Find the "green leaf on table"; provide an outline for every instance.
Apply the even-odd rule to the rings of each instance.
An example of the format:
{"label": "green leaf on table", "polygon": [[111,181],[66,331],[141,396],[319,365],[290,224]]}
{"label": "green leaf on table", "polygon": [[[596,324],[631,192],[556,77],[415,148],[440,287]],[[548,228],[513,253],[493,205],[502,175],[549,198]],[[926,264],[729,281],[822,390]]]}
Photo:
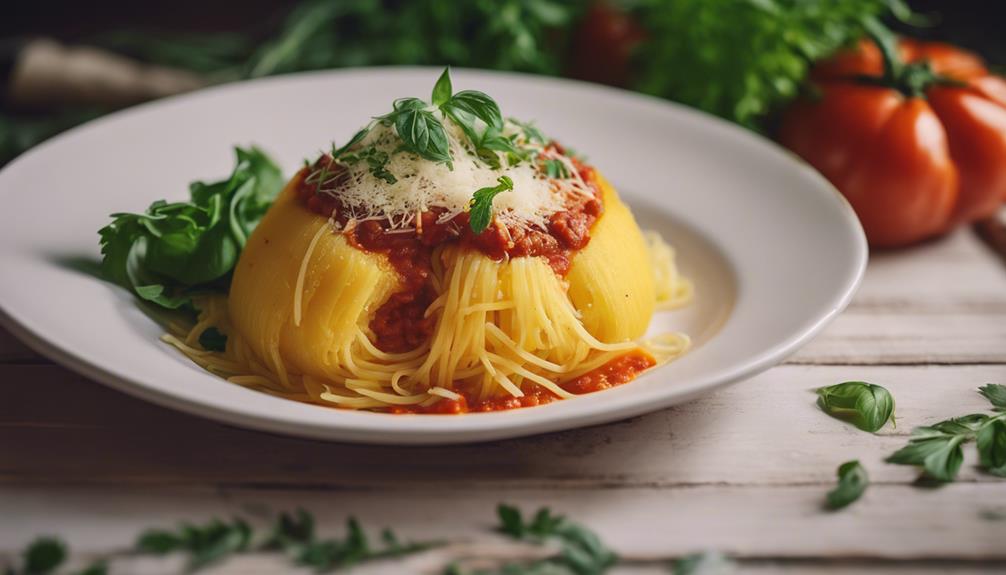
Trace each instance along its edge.
{"label": "green leaf on table", "polygon": [[989,400],[997,410],[1006,410],[1006,386],[999,384],[988,384],[979,388],[979,393]]}
{"label": "green leaf on table", "polygon": [[23,571],[25,575],[46,575],[54,572],[58,567],[64,563],[67,557],[67,548],[63,542],[55,538],[43,537],[31,542],[24,553],[24,566]]}
{"label": "green leaf on table", "polygon": [[886,389],[880,386],[860,381],[850,381],[817,389],[819,407],[827,414],[851,423],[864,431],[875,432],[882,428],[893,416],[895,404],[892,396]]}
{"label": "green leaf on table", "polygon": [[998,417],[990,420],[987,424],[980,428],[976,435],[976,439],[981,465],[988,473],[1006,478],[1006,420]]}
{"label": "green leaf on table", "polygon": [[497,510],[500,523],[498,531],[515,539],[542,543],[553,541],[560,545],[559,554],[526,564],[508,564],[498,571],[486,573],[513,575],[531,574],[580,575],[600,575],[617,561],[617,556],[605,546],[597,535],[585,527],[574,523],[561,516],[553,514],[548,508],[539,509],[526,523],[520,510],[512,506],[501,504]]}
{"label": "green leaf on table", "polygon": [[722,554],[717,552],[707,551],[708,552],[695,553],[687,555],[676,560],[672,566],[672,575],[723,575],[734,572],[737,566],[737,564]]}
{"label": "green leaf on table", "polygon": [[927,426],[914,429],[908,444],[887,458],[886,461],[890,463],[921,466],[928,477],[937,481],[949,482],[954,480],[963,462],[963,444],[981,435],[989,462],[995,463],[1000,455],[999,438],[994,431],[985,431],[996,422],[1003,420],[1004,415],[993,417],[982,414],[971,414],[964,416],[950,419]]}
{"label": "green leaf on table", "polygon": [[485,187],[474,192],[471,203],[469,221],[471,229],[477,234],[482,233],[489,225],[492,219],[493,213],[493,201],[496,196],[501,193],[509,190],[513,190],[513,182],[508,176],[502,176],[498,178],[499,185],[495,186]]}
{"label": "green leaf on table", "polygon": [[248,550],[252,537],[252,527],[245,521],[239,518],[228,521],[213,519],[203,525],[183,524],[176,530],[150,530],[140,535],[135,545],[136,551],[140,553],[159,555],[174,553],[184,553],[187,557],[187,571],[195,571],[216,563],[232,555]]}
{"label": "green leaf on table", "polygon": [[843,508],[859,499],[866,489],[869,483],[869,478],[865,469],[857,459],[842,464],[837,470],[838,480],[838,485],[827,494],[826,504],[829,509],[835,510]]}

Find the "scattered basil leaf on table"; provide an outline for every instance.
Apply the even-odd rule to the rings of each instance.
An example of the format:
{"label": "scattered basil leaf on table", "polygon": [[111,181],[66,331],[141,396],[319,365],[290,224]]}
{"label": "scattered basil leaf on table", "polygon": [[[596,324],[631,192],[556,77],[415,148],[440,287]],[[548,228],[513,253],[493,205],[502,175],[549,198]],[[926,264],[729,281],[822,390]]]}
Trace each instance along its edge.
{"label": "scattered basil leaf on table", "polygon": [[44,537],[33,541],[24,553],[24,567],[23,572],[27,575],[42,575],[54,572],[67,559],[67,549],[64,543],[54,538]]}
{"label": "scattered basil leaf on table", "polygon": [[823,411],[832,416],[849,422],[864,431],[875,432],[882,428],[893,416],[895,404],[892,396],[886,389],[880,386],[859,381],[851,381],[817,389],[818,404]]}
{"label": "scattered basil leaf on table", "polygon": [[857,459],[842,464],[837,470],[838,480],[837,486],[827,494],[826,504],[829,509],[835,510],[843,508],[859,499],[866,489],[869,483],[869,478],[865,469]]}
{"label": "scattered basil leaf on table", "polygon": [[672,566],[672,575],[724,575],[728,573],[732,573],[736,570],[737,566],[734,562],[722,554],[717,552],[707,551],[708,552],[696,553],[685,556],[675,561]]}

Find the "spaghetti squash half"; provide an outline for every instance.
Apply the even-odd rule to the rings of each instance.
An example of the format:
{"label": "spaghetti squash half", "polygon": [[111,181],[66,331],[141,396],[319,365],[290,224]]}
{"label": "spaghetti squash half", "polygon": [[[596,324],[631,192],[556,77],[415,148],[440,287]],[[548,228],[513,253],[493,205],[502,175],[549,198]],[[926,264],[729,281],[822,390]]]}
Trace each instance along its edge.
{"label": "spaghetti squash half", "polygon": [[[199,323],[169,340],[203,366],[233,382],[302,401],[347,408],[416,413],[452,413],[532,406],[622,384],[651,366],[682,354],[690,343],[684,334],[666,334],[655,341],[641,341],[656,308],[683,305],[691,297],[691,285],[676,272],[672,250],[655,234],[644,235],[613,187],[594,169],[529,125],[502,118],[494,101],[480,92],[449,93],[434,91],[433,104],[414,99],[396,100],[393,112],[372,122],[345,145],[304,166],[290,181],[249,238],[233,273],[229,295],[201,297]],[[197,345],[203,331],[212,327],[228,336],[224,351],[208,351]]]}

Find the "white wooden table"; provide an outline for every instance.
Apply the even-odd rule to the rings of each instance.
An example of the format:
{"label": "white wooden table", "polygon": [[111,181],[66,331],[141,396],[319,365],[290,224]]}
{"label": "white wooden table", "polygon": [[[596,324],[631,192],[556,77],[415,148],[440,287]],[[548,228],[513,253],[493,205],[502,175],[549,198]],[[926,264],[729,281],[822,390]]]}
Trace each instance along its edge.
{"label": "white wooden table", "polygon": [[[8,334],[0,333],[0,556],[9,555],[39,533],[59,534],[86,556],[125,548],[143,527],[302,506],[316,512],[323,531],[339,534],[346,515],[355,515],[368,527],[394,526],[405,538],[447,537],[464,542],[396,564],[373,564],[358,573],[438,572],[446,557],[459,553],[524,553],[499,544],[490,531],[497,502],[519,503],[526,511],[545,504],[592,527],[622,556],[633,562],[618,573],[662,573],[669,559],[700,550],[715,549],[738,559],[741,573],[1006,573],[1006,481],[976,471],[971,449],[957,482],[937,489],[914,487],[915,469],[882,463],[885,456],[902,446],[911,427],[987,408],[975,389],[986,382],[1006,382],[1006,267],[969,230],[905,253],[875,255],[855,302],[818,338],[786,363],[761,375],[685,405],[615,424],[511,441],[446,448],[371,447],[314,442],[240,430],[146,404],[75,375],[30,352]],[[853,378],[885,385],[897,398],[897,426],[874,436],[823,415],[815,406],[812,389]],[[865,464],[874,482],[862,500],[842,512],[827,513],[819,507],[840,463],[856,457]],[[284,563],[252,555],[216,569],[215,573],[284,573]],[[168,566],[141,562],[122,566],[117,573],[164,571]]]}

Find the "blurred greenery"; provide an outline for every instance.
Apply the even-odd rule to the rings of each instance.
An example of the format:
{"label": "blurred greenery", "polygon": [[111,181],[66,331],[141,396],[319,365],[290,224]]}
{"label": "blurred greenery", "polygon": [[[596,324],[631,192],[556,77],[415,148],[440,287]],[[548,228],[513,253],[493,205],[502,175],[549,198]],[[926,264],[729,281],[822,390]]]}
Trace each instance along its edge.
{"label": "blurred greenery", "polygon": [[[772,112],[798,93],[810,64],[861,36],[865,18],[909,19],[910,12],[900,0],[608,0],[599,15],[596,0],[305,0],[296,5],[283,20],[265,30],[174,35],[150,34],[143,30],[119,30],[92,38],[91,43],[150,62],[196,71],[213,83],[309,70],[376,65],[450,65],[568,76],[572,70],[587,70],[586,79],[628,78],[626,87],[684,103],[757,130],[765,130]],[[0,115],[0,165],[54,133],[99,114],[93,110],[70,110],[51,116]],[[632,54],[625,63],[596,56],[605,52]],[[638,36],[625,35],[625,23],[610,15],[614,13],[642,31]],[[606,74],[602,67],[625,66],[625,74]],[[580,26],[587,15],[595,18],[589,30]]]}

